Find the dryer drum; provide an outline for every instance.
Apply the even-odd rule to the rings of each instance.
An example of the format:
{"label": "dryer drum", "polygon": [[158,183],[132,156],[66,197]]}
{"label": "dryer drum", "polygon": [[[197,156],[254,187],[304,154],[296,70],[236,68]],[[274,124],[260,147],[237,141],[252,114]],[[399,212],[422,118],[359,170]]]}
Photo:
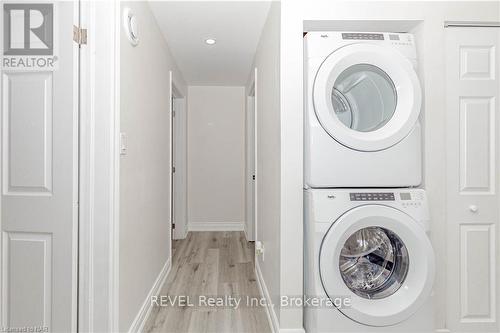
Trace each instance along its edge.
{"label": "dryer drum", "polygon": [[362,132],[367,132],[374,131],[384,126],[393,116],[396,109],[397,101],[397,94],[395,84],[386,72],[376,66],[368,64],[356,64],[345,69],[335,81],[331,95],[331,102],[336,117],[346,126],[351,129]]}
{"label": "dryer drum", "polygon": [[343,281],[352,292],[361,297],[369,299],[379,299],[387,297],[393,294],[400,288],[404,281],[408,272],[409,266],[409,259],[408,250],[399,237],[393,232],[387,229],[380,227],[368,227],[359,230],[354,233],[348,238],[343,247],[340,254],[339,268]]}
{"label": "dryer drum", "polygon": [[347,98],[338,90],[334,86],[332,93],[332,105],[336,115],[343,124],[350,128],[353,128],[353,119],[354,117],[352,108]]}

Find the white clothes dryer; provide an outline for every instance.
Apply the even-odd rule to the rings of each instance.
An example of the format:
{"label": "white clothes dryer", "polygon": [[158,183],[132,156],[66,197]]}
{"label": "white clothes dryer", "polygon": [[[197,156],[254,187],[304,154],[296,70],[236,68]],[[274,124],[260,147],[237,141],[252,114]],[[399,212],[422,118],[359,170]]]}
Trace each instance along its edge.
{"label": "white clothes dryer", "polygon": [[404,33],[358,33],[336,32],[309,32],[305,37],[305,68],[304,175],[306,188],[373,187],[405,187],[416,186],[421,183],[421,127],[419,123],[422,96],[418,77],[416,73],[417,56],[413,35]]}
{"label": "white clothes dryer", "polygon": [[[304,271],[305,279],[304,322],[307,333],[326,332],[433,332],[434,325],[432,291],[435,271],[435,256],[428,234],[429,216],[425,191],[418,189],[305,189],[305,256]],[[325,306],[323,302],[315,302],[321,306],[311,306],[311,299],[326,299],[330,300],[336,306]],[[338,298],[349,302],[336,302]]]}

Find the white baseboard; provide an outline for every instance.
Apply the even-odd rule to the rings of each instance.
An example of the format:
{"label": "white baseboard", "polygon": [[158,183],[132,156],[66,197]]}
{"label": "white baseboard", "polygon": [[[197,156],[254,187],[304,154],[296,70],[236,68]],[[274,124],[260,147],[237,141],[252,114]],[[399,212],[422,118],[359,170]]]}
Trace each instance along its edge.
{"label": "white baseboard", "polygon": [[243,229],[245,237],[246,240],[249,241],[253,242],[257,241],[255,240],[255,236],[251,239],[250,235],[248,233],[247,223],[245,222],[243,222]]}
{"label": "white baseboard", "polygon": [[187,225],[184,229],[184,233],[183,231],[182,235],[180,230],[178,231],[175,229],[173,229],[177,231],[173,231],[173,238],[174,240],[185,239],[187,236],[188,232],[188,228]]}
{"label": "white baseboard", "polygon": [[163,267],[154,283],[145,300],[139,312],[135,318],[128,332],[131,333],[142,332],[148,318],[152,309],[151,296],[158,296],[165,282],[170,271],[171,265],[170,259],[167,259],[167,261]]}
{"label": "white baseboard", "polygon": [[188,222],[188,230],[191,231],[243,231],[245,223],[243,222]]}
{"label": "white baseboard", "polygon": [[257,278],[257,282],[261,296],[265,298],[266,302],[266,312],[269,324],[273,333],[277,333],[280,332],[279,326],[279,322],[275,311],[275,307],[272,302],[270,295],[265,282],[263,278],[258,259],[256,257],[256,262],[255,269]]}
{"label": "white baseboard", "polygon": [[249,241],[249,238],[247,232],[246,224],[245,222],[243,230],[244,234],[246,240]]}

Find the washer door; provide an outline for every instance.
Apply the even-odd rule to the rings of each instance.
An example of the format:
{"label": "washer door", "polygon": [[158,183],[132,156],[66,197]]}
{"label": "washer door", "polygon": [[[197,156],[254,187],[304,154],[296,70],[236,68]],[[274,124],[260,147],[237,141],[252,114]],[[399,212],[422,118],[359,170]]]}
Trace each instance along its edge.
{"label": "washer door", "polygon": [[418,119],[421,105],[421,90],[418,78],[410,62],[401,54],[393,49],[372,44],[352,44],[341,48],[329,55],[320,67],[316,76],[313,87],[313,104],[318,119],[324,129],[338,142],[352,149],[362,151],[377,151],[386,149],[396,144],[409,134]]}
{"label": "washer door", "polygon": [[435,268],[434,253],[430,242],[425,232],[420,225],[408,215],[396,209],[380,205],[366,205],[351,209],[334,222],[324,237],[321,248],[319,262],[321,280],[326,293],[332,300],[337,297],[350,297],[352,306],[338,309],[349,318],[364,325],[385,326],[396,324],[410,317],[430,295],[432,288]]}

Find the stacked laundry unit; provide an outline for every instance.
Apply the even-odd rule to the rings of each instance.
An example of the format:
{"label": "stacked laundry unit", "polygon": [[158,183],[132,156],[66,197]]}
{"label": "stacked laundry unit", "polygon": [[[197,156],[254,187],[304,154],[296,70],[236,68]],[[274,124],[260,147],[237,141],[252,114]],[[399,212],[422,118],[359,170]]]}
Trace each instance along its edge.
{"label": "stacked laundry unit", "polygon": [[306,332],[433,332],[432,291],[435,267],[434,254],[428,235],[429,227],[429,215],[425,191],[417,188],[422,180],[421,126],[419,120],[422,96],[418,77],[416,73],[417,59],[414,39],[411,34],[391,33],[327,32],[309,32],[305,37],[305,135],[304,142],[305,266],[305,298],[322,300],[319,306],[306,303],[304,311]]}

